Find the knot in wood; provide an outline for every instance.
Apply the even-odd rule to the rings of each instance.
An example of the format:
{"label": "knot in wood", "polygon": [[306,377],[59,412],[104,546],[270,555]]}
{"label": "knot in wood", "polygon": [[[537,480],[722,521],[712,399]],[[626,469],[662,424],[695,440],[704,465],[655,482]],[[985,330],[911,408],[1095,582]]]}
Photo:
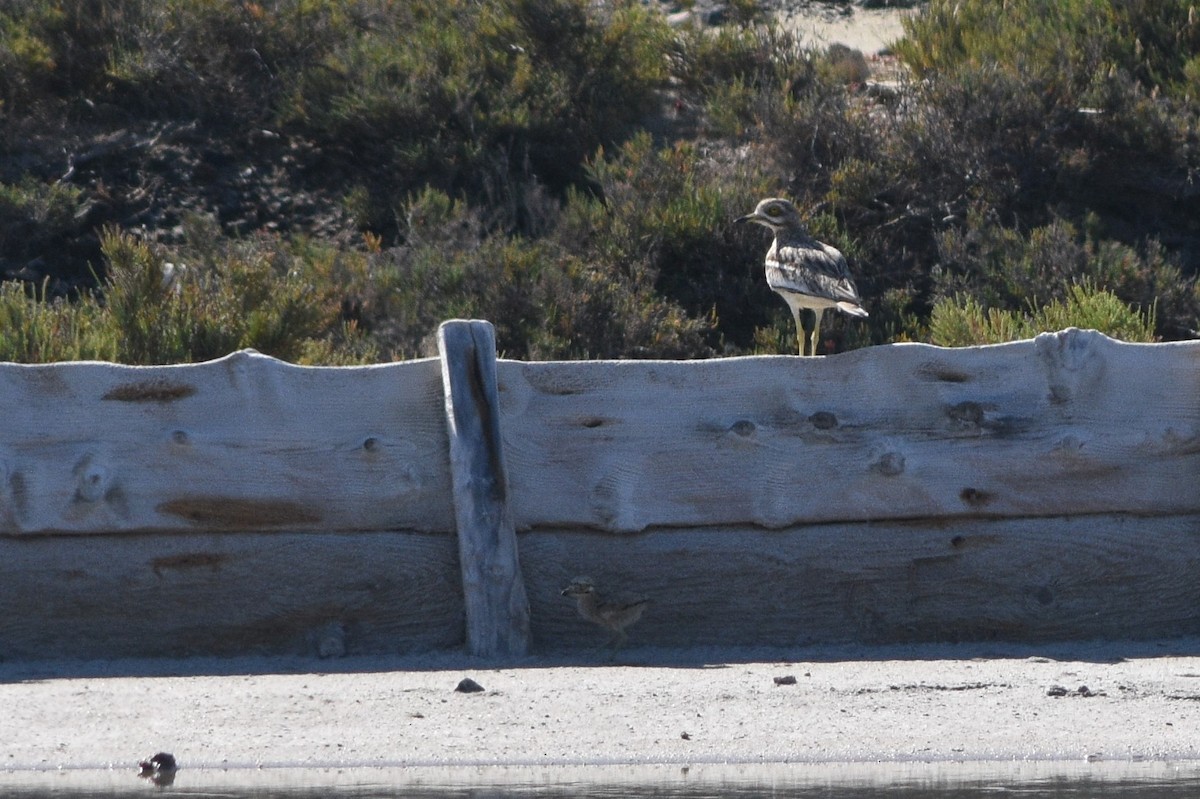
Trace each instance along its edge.
{"label": "knot in wood", "polygon": [[876,470],[880,473],[886,476],[895,476],[901,474],[905,470],[906,464],[906,459],[900,452],[886,452],[881,456],[875,465]]}
{"label": "knot in wood", "polygon": [[75,472],[77,480],[77,485],[75,497],[77,501],[88,502],[96,502],[104,498],[108,488],[109,475],[107,470],[90,456],[86,456],[77,466]]}
{"label": "knot in wood", "polygon": [[1059,440],[1054,448],[1063,454],[1075,454],[1082,450],[1084,445],[1082,440],[1077,435],[1069,434]]}
{"label": "knot in wood", "polygon": [[102,396],[102,400],[110,401],[167,403],[186,398],[195,394],[197,389],[193,385],[181,383],[174,383],[165,379],[160,378],[123,384],[112,388]]}
{"label": "knot in wood", "polygon": [[955,405],[948,409],[947,414],[951,420],[964,424],[974,426],[980,426],[984,419],[984,410],[980,404],[972,401],[965,401]]}
{"label": "knot in wood", "polygon": [[960,498],[968,505],[974,507],[981,507],[990,503],[993,498],[990,493],[971,487],[964,487],[960,493]]}
{"label": "knot in wood", "polygon": [[756,431],[756,425],[751,421],[742,419],[735,422],[729,427],[729,432],[741,437],[748,437],[753,435]]}
{"label": "knot in wood", "polygon": [[819,411],[807,417],[809,421],[817,430],[826,430],[835,428],[838,424],[837,418],[833,413],[825,411]]}

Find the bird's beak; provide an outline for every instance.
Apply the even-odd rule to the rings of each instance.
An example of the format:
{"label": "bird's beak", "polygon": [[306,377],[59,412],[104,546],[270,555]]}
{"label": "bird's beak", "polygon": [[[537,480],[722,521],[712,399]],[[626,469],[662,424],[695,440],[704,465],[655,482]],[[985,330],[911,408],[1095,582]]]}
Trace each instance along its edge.
{"label": "bird's beak", "polygon": [[742,216],[735,219],[735,223],[743,223],[753,221],[756,217],[754,213]]}
{"label": "bird's beak", "polygon": [[568,588],[562,590],[560,593],[561,596],[567,596],[570,590],[569,586]]}

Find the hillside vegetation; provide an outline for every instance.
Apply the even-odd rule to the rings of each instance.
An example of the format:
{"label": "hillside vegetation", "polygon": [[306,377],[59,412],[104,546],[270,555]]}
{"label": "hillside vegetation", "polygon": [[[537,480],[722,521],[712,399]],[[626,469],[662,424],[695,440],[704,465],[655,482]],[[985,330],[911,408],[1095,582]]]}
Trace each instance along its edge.
{"label": "hillside vegetation", "polygon": [[766,195],[789,195],[808,214],[814,234],[846,252],[871,317],[828,319],[827,352],[907,339],[953,345],[1006,340],[1073,323],[1132,340],[1189,339],[1200,325],[1200,139],[1200,18],[1191,2],[1164,0],[929,0],[893,51],[904,66],[898,86],[875,85],[840,49],[808,49],[748,0],[731,3],[720,27],[669,26],[665,16],[639,2],[576,0],[9,0],[0,12],[0,360],[106,359],[132,363],[192,362],[245,346],[302,363],[362,363],[428,354],[431,334],[442,319],[469,316],[494,321],[502,354],[519,359],[685,357],[796,351],[791,316],[762,277],[767,232],[732,222]]}

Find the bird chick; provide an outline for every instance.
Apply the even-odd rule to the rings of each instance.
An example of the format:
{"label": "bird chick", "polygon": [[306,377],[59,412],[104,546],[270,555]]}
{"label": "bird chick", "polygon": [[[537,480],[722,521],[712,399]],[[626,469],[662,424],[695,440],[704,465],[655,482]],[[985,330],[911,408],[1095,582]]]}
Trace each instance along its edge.
{"label": "bird chick", "polygon": [[760,202],[752,213],[734,220],[740,223],[751,222],[763,225],[774,232],[775,238],[765,258],[766,277],[769,286],[787,302],[795,320],[800,355],[815,355],[821,318],[825,310],[834,308],[853,316],[864,317],[868,316],[851,276],[844,256],[836,248],[818,241],[809,234],[798,209],[786,199],[769,198]]}
{"label": "bird chick", "polygon": [[649,599],[640,599],[632,601],[601,601],[591,580],[586,577],[577,577],[561,592],[562,596],[571,597],[576,600],[578,611],[582,617],[612,632],[612,636],[607,643],[612,646],[615,653],[627,640],[625,629],[639,620],[649,603]]}

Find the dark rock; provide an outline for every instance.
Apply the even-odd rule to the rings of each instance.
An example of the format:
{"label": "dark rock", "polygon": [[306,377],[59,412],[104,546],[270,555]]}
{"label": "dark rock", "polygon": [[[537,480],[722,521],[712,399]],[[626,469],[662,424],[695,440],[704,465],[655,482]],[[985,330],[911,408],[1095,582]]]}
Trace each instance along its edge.
{"label": "dark rock", "polygon": [[175,757],[171,754],[166,752],[158,752],[147,759],[139,762],[139,776],[150,779],[155,785],[163,786],[172,784],[178,767]]}
{"label": "dark rock", "polygon": [[463,678],[458,684],[455,689],[456,692],[467,693],[472,693],[483,692],[485,689],[477,682],[470,678]]}

